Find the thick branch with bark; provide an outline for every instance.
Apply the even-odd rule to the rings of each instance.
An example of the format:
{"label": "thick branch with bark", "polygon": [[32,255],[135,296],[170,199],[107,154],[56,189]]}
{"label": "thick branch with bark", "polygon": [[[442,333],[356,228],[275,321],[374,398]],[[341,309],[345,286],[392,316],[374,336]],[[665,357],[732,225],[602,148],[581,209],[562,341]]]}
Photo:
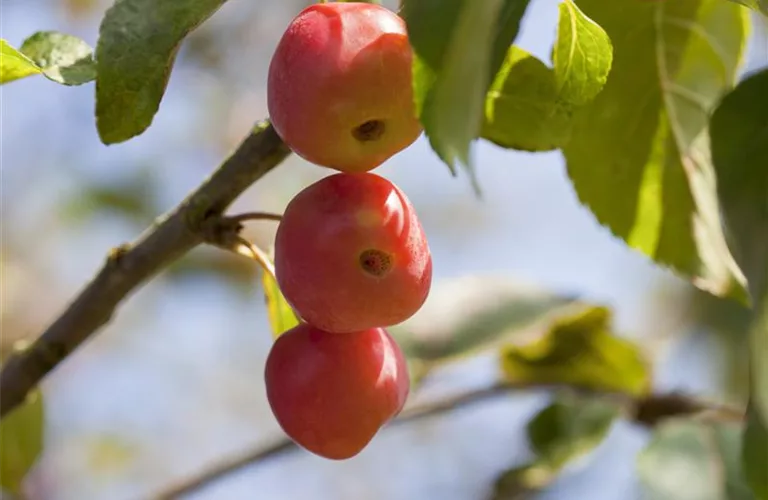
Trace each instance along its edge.
{"label": "thick branch with bark", "polygon": [[0,374],[0,418],[24,401],[25,397],[43,378],[93,334],[108,322],[121,302],[134,291],[175,260],[206,240],[210,221],[220,216],[229,205],[252,184],[285,159],[291,152],[267,121],[256,126],[235,151],[209,178],[174,209],[159,219],[133,243],[123,245],[112,250],[100,271],[56,320],[27,348],[10,356]]}

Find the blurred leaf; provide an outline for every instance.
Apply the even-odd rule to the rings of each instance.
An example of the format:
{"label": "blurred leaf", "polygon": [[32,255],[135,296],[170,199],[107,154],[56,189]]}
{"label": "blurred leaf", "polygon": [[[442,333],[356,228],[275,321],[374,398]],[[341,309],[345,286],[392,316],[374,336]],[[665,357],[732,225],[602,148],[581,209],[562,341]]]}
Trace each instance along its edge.
{"label": "blurred leaf", "polygon": [[[725,499],[730,500],[751,500],[756,499],[746,482],[741,463],[743,425],[735,423],[719,423],[714,425],[715,436],[720,457],[724,469],[726,494]],[[768,444],[763,448],[764,454],[768,455]],[[763,464],[768,464],[765,460]]]}
{"label": "blurred leaf", "polygon": [[570,396],[561,396],[528,423],[528,437],[532,448],[538,456],[537,463],[544,465],[554,471],[560,470],[570,462],[579,458],[590,452],[602,442],[610,429],[613,422],[619,415],[620,409],[616,404],[597,398]]}
{"label": "blurred leaf", "polygon": [[19,49],[42,70],[44,75],[51,80],[64,85],[80,85],[94,80],[96,76],[95,64],[93,58],[93,49],[84,41],[77,37],[54,31],[42,31],[34,34],[25,40]]}
{"label": "blurred leaf", "polygon": [[764,15],[768,16],[768,0],[731,0],[737,3],[745,6],[753,10],[760,12]]}
{"label": "blurred leaf", "polygon": [[764,69],[745,79],[730,93],[724,97],[713,114],[710,127],[712,158],[717,179],[717,191],[727,227],[728,243],[736,260],[747,278],[753,301],[759,303],[760,298],[768,292],[768,204],[768,110],[768,69]]}
{"label": "blurred leaf", "polygon": [[750,343],[749,347],[751,352],[750,365],[750,397],[748,415],[748,421],[744,434],[745,447],[742,458],[744,470],[751,488],[760,500],[768,500],[768,321],[768,292],[764,289],[761,301],[755,305],[753,324],[750,333]]}
{"label": "blurred leaf", "polygon": [[40,68],[26,56],[14,48],[4,39],[0,39],[0,69],[0,84],[5,83],[36,74],[41,72]]}
{"label": "blurred leaf", "polygon": [[224,281],[245,291],[252,291],[257,277],[258,267],[253,265],[253,262],[239,258],[215,248],[197,248],[169,266],[164,274],[166,278],[177,281],[181,281],[189,279],[202,279],[211,278]]}
{"label": "blurred leaf", "polygon": [[736,460],[740,467],[743,467],[744,474],[751,489],[759,500],[768,500],[768,453],[768,419],[761,417],[753,402],[749,404],[747,424],[743,436],[743,449],[741,455],[741,461]]}
{"label": "blurred leaf", "polygon": [[525,151],[547,151],[563,146],[570,136],[572,109],[560,102],[553,70],[531,54],[515,46],[511,46],[504,61],[491,86],[486,99],[484,121],[482,127],[482,137],[500,146]]}
{"label": "blurred leaf", "polygon": [[531,463],[507,471],[497,480],[493,500],[518,500],[528,497],[552,484],[567,465],[586,456],[602,443],[616,418],[620,417],[620,409],[616,404],[596,398],[590,398],[571,396],[562,396],[536,415],[528,424],[528,439],[536,457]]}
{"label": "blurred leaf", "polygon": [[466,356],[474,352],[499,345],[510,337],[519,335],[524,330],[547,318],[577,306],[576,297],[553,293],[507,278],[476,275],[468,275],[460,278],[434,283],[426,302],[414,317],[388,330],[401,346],[407,357],[431,363],[447,362],[455,358]]}
{"label": "blurred leaf", "polygon": [[156,202],[154,194],[155,180],[150,169],[141,169],[131,172],[130,177],[118,179],[108,184],[96,183],[89,179],[84,179],[78,184],[82,187],[59,207],[60,217],[64,220],[78,222],[98,214],[109,211],[138,223],[144,224],[152,221],[160,210]]}
{"label": "blurred leaf", "polygon": [[512,382],[539,384],[564,384],[604,391],[617,391],[635,395],[643,395],[649,392],[651,384],[650,370],[639,349],[633,342],[615,336],[611,330],[611,312],[605,307],[592,307],[572,316],[556,320],[551,328],[543,337],[523,346],[509,345],[501,349],[501,365],[506,379]]}
{"label": "blurred leaf", "polygon": [[497,479],[494,486],[494,490],[489,500],[525,500],[535,498],[538,492],[550,486],[556,477],[546,466],[539,466],[535,464],[529,464],[510,469],[502,473]]}
{"label": "blurred leaf", "polygon": [[768,92],[768,70],[764,70],[747,77],[729,94],[723,98],[711,119],[711,136],[712,156],[717,178],[717,188],[721,207],[725,220],[729,245],[736,260],[746,276],[754,309],[750,337],[750,372],[751,376],[750,417],[745,436],[744,466],[751,485],[760,498],[768,498],[768,407],[768,257],[768,145],[768,102],[764,99]]}
{"label": "blurred leaf", "polygon": [[612,65],[607,83],[595,99],[575,113],[571,139],[563,148],[569,174],[581,202],[592,210],[599,221],[632,247],[650,256],[657,262],[693,279],[696,286],[721,296],[730,294],[744,296],[743,279],[733,263],[722,233],[709,154],[707,128],[710,115],[721,96],[732,87],[744,53],[748,28],[747,10],[724,0],[687,0],[648,2],[617,2],[613,0],[577,0],[581,10],[608,33],[614,48]]}
{"label": "blurred leaf", "polygon": [[273,338],[277,338],[281,334],[299,324],[299,320],[283,295],[277,283],[271,274],[262,271],[262,282],[268,313],[269,320],[273,335]]}
{"label": "blurred leaf", "polygon": [[43,398],[39,390],[34,390],[28,397],[25,403],[13,410],[0,421],[0,486],[14,494],[21,494],[21,485],[24,477],[37,460],[43,448],[44,441],[43,436],[45,419]]}
{"label": "blurred leaf", "polygon": [[479,136],[482,122],[485,96],[493,77],[503,61],[505,53],[516,37],[521,19],[528,4],[528,0],[492,0],[481,2],[466,0],[404,0],[400,13],[406,21],[410,40],[415,53],[413,82],[417,110],[433,149],[454,173],[457,160],[469,171],[473,184],[477,187],[470,161],[470,143]]}
{"label": "blurred leaf", "polygon": [[712,424],[686,419],[672,419],[657,426],[650,444],[638,455],[638,469],[640,478],[651,500],[750,500],[754,498],[744,484],[739,464],[741,426],[737,424]]}
{"label": "blurred leaf", "polygon": [[563,0],[559,6],[558,33],[553,52],[554,74],[560,99],[577,106],[583,105],[594,99],[604,87],[610,71],[612,59],[612,46],[609,37],[601,27],[582,13],[572,0]]}
{"label": "blurred leaf", "polygon": [[182,0],[168,1],[146,0],[116,0],[115,4],[107,11],[102,21],[96,52],[98,78],[96,86],[96,111],[97,127],[101,140],[106,144],[120,143],[140,134],[149,127],[163,97],[179,45],[187,34],[208,18],[221,7],[225,0]]}

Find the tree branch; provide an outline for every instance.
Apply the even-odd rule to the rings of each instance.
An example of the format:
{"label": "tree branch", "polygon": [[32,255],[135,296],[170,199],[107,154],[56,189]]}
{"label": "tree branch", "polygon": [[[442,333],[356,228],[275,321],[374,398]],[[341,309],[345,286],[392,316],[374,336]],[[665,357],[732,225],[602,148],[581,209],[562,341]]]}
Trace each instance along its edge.
{"label": "tree branch", "polygon": [[177,259],[205,240],[205,222],[218,216],[248,187],[285,159],[291,153],[267,121],[257,125],[236,150],[209,178],[172,211],[160,218],[134,243],[123,245],[112,250],[100,271],[67,308],[28,348],[11,356],[0,373],[0,418],[22,402],[31,389],[90,336],[109,321],[118,306],[126,297],[173,261]]}
{"label": "tree branch", "polygon": [[[493,385],[479,389],[470,390],[447,398],[415,406],[405,411],[387,426],[403,424],[438,415],[457,409],[472,405],[513,391],[534,390],[565,390],[612,399],[624,409],[626,417],[644,426],[653,426],[668,418],[701,414],[712,420],[725,421],[743,421],[745,412],[740,409],[716,403],[701,401],[686,395],[677,393],[658,394],[638,397],[623,393],[600,393],[586,387],[542,384],[499,382]],[[266,447],[249,450],[244,453],[222,461],[205,471],[169,488],[152,498],[163,500],[178,499],[181,495],[188,494],[248,465],[277,456],[289,451],[300,449],[291,439],[282,439]]]}

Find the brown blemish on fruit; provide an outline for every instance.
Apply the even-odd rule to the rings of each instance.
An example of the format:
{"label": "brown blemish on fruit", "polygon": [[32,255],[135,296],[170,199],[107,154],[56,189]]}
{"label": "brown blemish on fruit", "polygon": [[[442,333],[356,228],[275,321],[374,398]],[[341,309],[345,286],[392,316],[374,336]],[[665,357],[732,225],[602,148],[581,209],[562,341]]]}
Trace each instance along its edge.
{"label": "brown blemish on fruit", "polygon": [[372,249],[361,252],[359,259],[362,270],[375,277],[381,277],[388,273],[392,267],[392,257],[388,254],[380,250]]}
{"label": "brown blemish on fruit", "polygon": [[385,133],[385,125],[383,121],[379,120],[369,120],[358,126],[351,131],[354,138],[361,142],[368,142],[377,140]]}

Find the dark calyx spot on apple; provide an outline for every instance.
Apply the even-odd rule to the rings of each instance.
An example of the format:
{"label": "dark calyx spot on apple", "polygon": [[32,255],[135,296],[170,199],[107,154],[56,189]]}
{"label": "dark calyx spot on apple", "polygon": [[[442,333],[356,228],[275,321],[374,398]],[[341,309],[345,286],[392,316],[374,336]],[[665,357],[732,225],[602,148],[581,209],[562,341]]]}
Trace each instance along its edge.
{"label": "dark calyx spot on apple", "polygon": [[385,133],[385,125],[383,121],[373,119],[375,120],[369,120],[358,126],[352,130],[352,134],[359,142],[368,142],[377,140]]}
{"label": "dark calyx spot on apple", "polygon": [[392,267],[392,259],[390,255],[380,250],[372,249],[363,251],[360,255],[359,260],[361,268],[367,273],[375,277],[382,277],[390,271]]}

